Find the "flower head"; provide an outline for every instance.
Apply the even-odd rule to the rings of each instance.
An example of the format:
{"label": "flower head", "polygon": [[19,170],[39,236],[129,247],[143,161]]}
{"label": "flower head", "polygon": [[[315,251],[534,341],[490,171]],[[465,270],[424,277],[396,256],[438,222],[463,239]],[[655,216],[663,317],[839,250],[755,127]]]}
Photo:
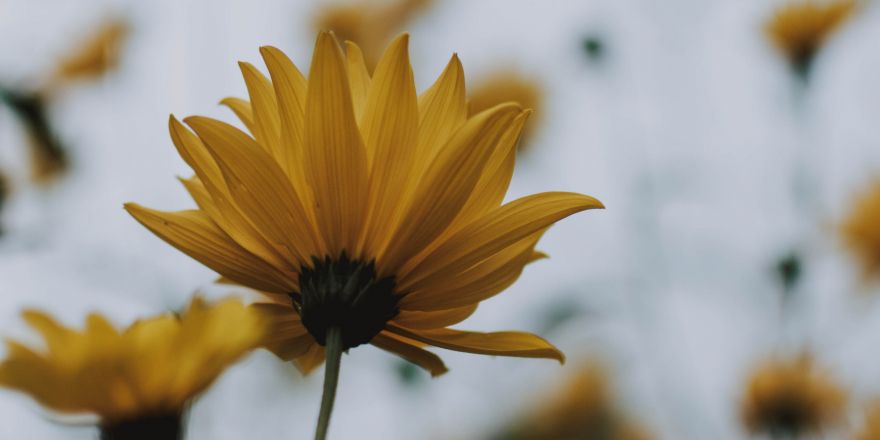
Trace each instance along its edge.
{"label": "flower head", "polygon": [[366,342],[395,353],[438,375],[446,370],[440,358],[422,348],[427,345],[481,354],[564,359],[558,350],[540,337],[520,332],[477,333],[448,329],[472,314],[480,302],[500,292],[516,280],[526,264],[544,255],[533,249],[541,235],[552,223],[577,212],[602,206],[595,198],[561,191],[538,194],[501,204],[513,171],[516,143],[529,112],[515,103],[502,104],[468,118],[462,68],[456,55],[430,89],[417,96],[407,52],[408,36],[403,34],[392,42],[370,76],[358,46],[347,42],[345,55],[331,34],[319,33],[307,80],[281,51],[267,46],[260,49],[272,80],[247,63],[240,64],[251,100],[225,99],[251,133],[203,116],[184,119],[191,129],[171,118],[171,139],[197,176],[184,182],[199,209],[166,213],[128,203],[127,210],[141,223],[170,244],[221,274],[226,279],[264,292],[268,302],[255,306],[274,327],[265,345],[283,359],[294,359],[305,372],[322,363],[328,329],[341,328],[344,350]]}
{"label": "flower head", "polygon": [[806,0],[796,0],[788,3],[777,10],[771,17],[766,24],[765,30],[772,43],[785,55],[793,69],[801,75],[807,75],[814,57],[830,35],[850,17],[858,4],[858,0],[830,0],[826,1]]}
{"label": "flower head", "polygon": [[837,385],[827,373],[816,367],[811,357],[805,354],[795,359],[787,360],[772,359],[755,369],[748,380],[741,411],[742,422],[750,433],[757,434],[781,435],[795,438],[800,435],[820,432],[824,429],[832,426],[843,418],[846,399],[845,392]]}
{"label": "flower head", "polygon": [[27,323],[41,334],[46,344],[45,350],[29,348],[15,341],[7,341],[7,357],[0,365],[0,385],[27,393],[47,408],[64,413],[91,413],[100,417],[102,428],[106,431],[128,430],[177,424],[187,402],[205,389],[230,365],[259,344],[264,327],[256,313],[236,300],[226,300],[210,306],[199,299],[194,299],[182,316],[169,314],[139,321],[120,331],[98,314],[89,315],[83,331],[67,328],[42,312],[26,311],[23,316]]}
{"label": "flower head", "polygon": [[[476,114],[499,104],[507,102],[516,102],[529,109],[538,110],[543,108],[544,95],[541,85],[535,78],[526,76],[511,69],[506,69],[486,76],[484,80],[469,92],[469,106],[470,114]],[[527,146],[529,140],[534,133],[537,121],[532,118],[526,125],[523,131],[521,146]]]}
{"label": "flower head", "polygon": [[506,440],[577,439],[606,440],[646,440],[652,438],[640,427],[631,421],[621,412],[614,398],[607,372],[603,367],[597,364],[588,364],[576,370],[562,387],[531,414],[501,437]]}
{"label": "flower head", "polygon": [[843,243],[859,263],[863,276],[867,279],[880,275],[880,180],[878,180],[857,197],[848,214],[839,229]]}

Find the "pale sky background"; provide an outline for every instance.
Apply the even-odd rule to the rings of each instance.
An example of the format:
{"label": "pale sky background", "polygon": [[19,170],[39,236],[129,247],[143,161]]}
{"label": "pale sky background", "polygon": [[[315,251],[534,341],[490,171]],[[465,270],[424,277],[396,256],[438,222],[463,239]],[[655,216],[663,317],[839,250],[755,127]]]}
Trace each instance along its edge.
{"label": "pale sky background", "polygon": [[[609,209],[576,215],[553,227],[538,246],[552,257],[528,267],[516,286],[483,304],[477,314],[457,327],[478,330],[520,329],[540,332],[569,354],[565,367],[546,360],[491,358],[437,350],[451,370],[446,376],[406,386],[398,376],[398,359],[373,347],[356,348],[345,358],[330,438],[461,440],[482,438],[521,414],[585,360],[601,359],[611,367],[621,404],[661,440],[745,439],[736,419],[743,379],[754,362],[773,352],[793,353],[806,346],[851,391],[855,425],[860,404],[880,395],[880,307],[877,286],[862,286],[833,232],[857,192],[880,173],[880,8],[870,3],[832,39],[816,61],[812,82],[800,101],[786,66],[764,38],[761,25],[776,3],[759,0],[598,0],[574,1],[442,0],[410,26],[412,59],[420,91],[435,79],[453,52],[459,53],[471,84],[498,65],[513,66],[542,79],[548,96],[530,152],[520,158],[510,197],[547,190],[579,191],[600,198]],[[283,48],[304,71],[315,36],[309,21],[320,1],[186,1],[0,0],[0,84],[27,88],[39,83],[57,58],[108,16],[124,16],[133,24],[120,69],[102,80],[70,89],[52,105],[50,114],[71,149],[74,165],[70,175],[46,190],[26,181],[24,134],[8,109],[0,106],[0,168],[12,174],[14,194],[1,218],[7,233],[0,238],[0,335],[36,340],[18,316],[23,307],[42,307],[70,324],[81,325],[86,312],[98,310],[124,326],[134,319],[180,307],[197,289],[214,298],[243,290],[210,285],[215,275],[144,230],[121,209],[126,200],[166,210],[193,207],[175,176],[190,174],[167,135],[167,115],[205,114],[233,122],[234,116],[216,103],[225,96],[246,96],[236,60],[259,62],[259,45]],[[188,439],[311,438],[319,403],[322,372],[303,379],[296,370],[261,350],[234,367],[194,406]],[[85,439],[95,436],[92,428],[64,426],[25,396],[0,389],[0,438]],[[782,324],[774,264],[793,248],[806,256],[804,282]],[[815,181],[816,215],[804,216],[792,199],[792,174],[796,156],[805,157]],[[579,48],[586,34],[599,34],[607,46],[602,63],[590,62]],[[547,332],[547,314],[557,310],[573,310],[575,316]]]}

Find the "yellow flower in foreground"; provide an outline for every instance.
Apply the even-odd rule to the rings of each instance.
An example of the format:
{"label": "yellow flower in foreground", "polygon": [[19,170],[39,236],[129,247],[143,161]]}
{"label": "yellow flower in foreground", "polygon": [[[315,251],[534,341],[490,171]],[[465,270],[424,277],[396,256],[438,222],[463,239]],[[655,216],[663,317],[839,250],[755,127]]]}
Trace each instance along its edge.
{"label": "yellow flower in foreground", "polygon": [[651,438],[643,429],[632,422],[620,411],[613,395],[607,372],[604,368],[596,364],[589,364],[577,370],[561,388],[546,401],[541,404],[526,418],[500,437],[505,440],[542,440],[546,439],[563,440],[589,439],[594,440],[646,440]]}
{"label": "yellow flower in foreground", "polygon": [[472,315],[479,302],[500,292],[516,280],[525,265],[544,255],[533,250],[542,233],[553,223],[574,213],[603,206],[592,197],[566,192],[541,193],[501,204],[514,168],[515,145],[529,112],[510,102],[468,118],[462,67],[455,55],[434,85],[417,97],[407,51],[408,35],[395,38],[370,77],[357,46],[348,42],[345,56],[331,34],[319,33],[307,81],[283,52],[267,46],[261,49],[272,81],[247,62],[240,65],[252,100],[225,99],[253,136],[222,122],[200,116],[184,119],[194,133],[172,118],[169,125],[173,142],[197,176],[184,182],[200,209],[166,213],[131,204],[125,207],[141,223],[170,244],[221,274],[226,279],[264,292],[269,302],[256,306],[275,327],[265,345],[283,359],[294,359],[305,372],[322,363],[330,330],[339,330],[344,350],[368,342],[418,364],[436,375],[447,371],[440,358],[422,348],[427,345],[480,354],[563,359],[562,353],[540,337],[520,332],[475,333],[446,328]]}
{"label": "yellow flower in foreground", "polygon": [[861,194],[857,197],[850,211],[840,227],[840,232],[843,243],[859,263],[863,275],[866,279],[880,275],[880,180],[873,183]]}
{"label": "yellow flower in foreground", "polygon": [[795,438],[801,435],[819,433],[825,429],[833,426],[843,419],[846,400],[846,394],[833,380],[828,374],[816,367],[810,355],[803,355],[795,359],[789,360],[772,359],[755,369],[748,380],[741,411],[742,423],[751,434],[764,434]]}
{"label": "yellow flower in foreground", "polygon": [[87,79],[100,76],[117,66],[120,58],[122,45],[129,32],[129,24],[122,20],[114,19],[105,23],[98,28],[93,35],[60,61],[56,69],[55,76],[56,80],[66,80]]}
{"label": "yellow flower in foreground", "polygon": [[797,0],[786,4],[777,10],[768,21],[765,28],[768,36],[774,45],[784,54],[795,71],[803,75],[808,73],[811,63],[816,54],[830,35],[850,17],[858,4],[858,0],[830,0],[826,1],[806,0]]}
{"label": "yellow flower in foreground", "polygon": [[418,13],[427,9],[431,6],[434,0],[396,0],[384,1],[358,0],[346,3],[324,4],[317,12],[314,18],[314,26],[316,31],[332,31],[341,41],[351,41],[357,44],[361,48],[368,70],[372,71],[380,57],[385,46],[392,37],[406,27],[407,23],[413,20]]}
{"label": "yellow flower in foreground", "polygon": [[121,435],[127,432],[157,432],[168,433],[179,430],[181,416],[189,400],[204,390],[230,365],[259,344],[264,326],[256,313],[236,300],[226,300],[210,306],[196,298],[181,317],[169,314],[138,321],[122,331],[117,330],[102,316],[95,314],[89,316],[84,330],[80,331],[64,327],[42,312],[26,311],[23,315],[28,324],[41,333],[46,345],[45,350],[34,350],[14,341],[7,341],[7,357],[0,365],[0,385],[27,393],[47,408],[64,413],[91,413],[98,416],[106,438],[132,438]]}
{"label": "yellow flower in foreground", "polygon": [[[469,106],[470,114],[475,114],[505,102],[517,102],[526,108],[539,110],[543,108],[543,91],[541,85],[535,78],[525,76],[513,70],[506,69],[489,75],[469,92]],[[527,146],[529,140],[533,134],[537,122],[534,118],[527,123],[523,132],[521,146]]]}

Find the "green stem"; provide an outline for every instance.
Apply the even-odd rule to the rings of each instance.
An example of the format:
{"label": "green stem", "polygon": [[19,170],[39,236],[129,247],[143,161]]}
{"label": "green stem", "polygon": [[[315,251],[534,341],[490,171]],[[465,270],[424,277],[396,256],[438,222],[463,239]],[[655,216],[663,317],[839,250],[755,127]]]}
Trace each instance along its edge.
{"label": "green stem", "polygon": [[341,357],[343,349],[342,344],[342,333],[340,327],[328,327],[326,335],[325,353],[326,355],[324,384],[323,393],[315,436],[315,440],[325,440],[335,399],[337,385],[340,371]]}

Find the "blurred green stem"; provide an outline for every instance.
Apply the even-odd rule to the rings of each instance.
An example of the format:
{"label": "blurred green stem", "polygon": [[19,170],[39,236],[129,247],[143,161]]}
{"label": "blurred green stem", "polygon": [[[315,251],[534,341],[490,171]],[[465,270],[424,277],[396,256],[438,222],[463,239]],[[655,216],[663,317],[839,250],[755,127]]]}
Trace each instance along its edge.
{"label": "blurred green stem", "polygon": [[342,333],[340,327],[328,327],[326,336],[325,353],[326,354],[324,383],[323,393],[315,436],[315,440],[325,440],[335,399],[337,385],[340,371],[341,357],[343,349]]}

